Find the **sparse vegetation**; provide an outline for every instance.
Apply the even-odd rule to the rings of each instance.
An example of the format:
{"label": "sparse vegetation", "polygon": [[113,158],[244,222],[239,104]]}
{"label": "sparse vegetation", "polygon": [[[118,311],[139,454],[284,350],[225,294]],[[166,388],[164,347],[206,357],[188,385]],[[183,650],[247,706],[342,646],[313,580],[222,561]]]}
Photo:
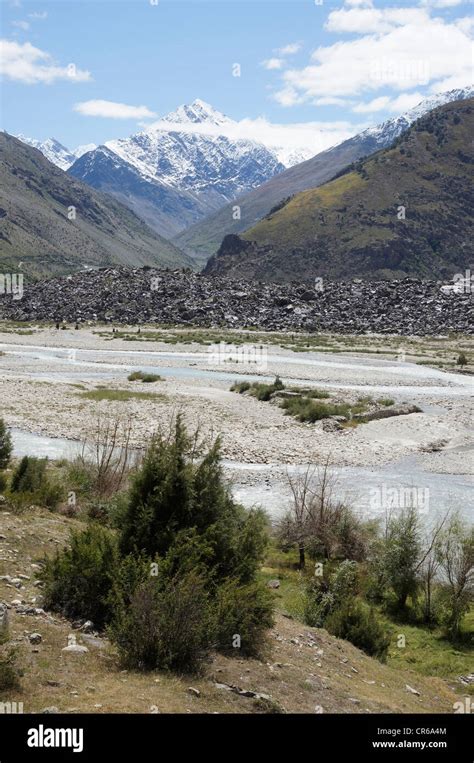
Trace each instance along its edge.
{"label": "sparse vegetation", "polygon": [[97,401],[126,402],[133,400],[166,400],[165,396],[159,393],[145,392],[138,392],[126,390],[101,388],[97,388],[97,389],[79,393],[79,396],[89,400]]}
{"label": "sparse vegetation", "polygon": [[13,647],[8,647],[2,648],[0,645],[0,692],[16,689],[20,689],[20,669],[18,663],[18,650]]}
{"label": "sparse vegetation", "polygon": [[128,381],[140,381],[144,383],[152,383],[163,380],[161,376],[157,374],[143,372],[141,371],[133,372],[127,377]]}

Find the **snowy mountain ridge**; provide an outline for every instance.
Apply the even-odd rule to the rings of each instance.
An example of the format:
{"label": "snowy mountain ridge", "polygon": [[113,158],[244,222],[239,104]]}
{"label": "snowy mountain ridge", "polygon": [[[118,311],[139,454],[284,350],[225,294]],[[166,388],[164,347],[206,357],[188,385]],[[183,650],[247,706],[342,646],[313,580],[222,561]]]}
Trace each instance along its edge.
{"label": "snowy mountain ridge", "polygon": [[75,150],[71,151],[53,137],[42,141],[26,137],[22,133],[15,136],[24,143],[40,150],[43,155],[56,166],[65,171],[79,158],[85,153],[96,148],[96,144],[90,144],[77,147]]}
{"label": "snowy mountain ridge", "polygon": [[375,138],[381,147],[386,147],[388,143],[394,140],[410,127],[415,121],[430,111],[440,106],[450,102],[467,99],[474,95],[474,86],[471,85],[464,88],[455,89],[447,92],[439,93],[422,100],[419,104],[403,114],[385,121],[378,125],[366,129],[357,136],[363,139],[367,137]]}

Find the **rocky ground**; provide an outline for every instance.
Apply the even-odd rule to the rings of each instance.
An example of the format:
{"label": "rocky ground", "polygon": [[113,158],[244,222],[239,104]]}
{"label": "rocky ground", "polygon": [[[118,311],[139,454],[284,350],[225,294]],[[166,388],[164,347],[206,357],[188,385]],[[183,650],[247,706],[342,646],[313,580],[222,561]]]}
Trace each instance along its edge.
{"label": "rocky ground", "polygon": [[432,335],[450,332],[474,334],[474,302],[472,294],[441,290],[442,283],[409,278],[399,281],[362,282],[318,281],[313,288],[295,283],[287,285],[230,280],[182,271],[116,268],[89,271],[25,286],[25,294],[5,294],[0,296],[0,317],[20,321],[30,320],[105,321],[126,324],[163,323],[200,326],[255,327],[270,330],[292,330],[325,331],[361,334],[368,332],[389,333],[401,335]]}
{"label": "rocky ground", "polygon": [[[214,655],[200,678],[183,678],[159,673],[143,674],[120,670],[114,652],[106,638],[89,628],[79,630],[75,624],[42,610],[41,589],[35,583],[35,572],[44,553],[49,554],[66,542],[71,528],[80,526],[79,521],[33,508],[19,516],[0,510],[0,601],[6,603],[10,628],[10,644],[18,647],[19,663],[24,673],[20,689],[2,693],[0,700],[22,702],[24,712],[97,713],[131,712],[136,713],[256,713],[260,712],[339,713],[453,713],[453,703],[461,700],[464,687],[459,681],[425,677],[410,671],[389,667],[367,656],[347,642],[334,638],[325,631],[308,627],[279,613],[270,636],[270,647],[265,661],[245,660]],[[64,651],[72,636],[81,649]]]}

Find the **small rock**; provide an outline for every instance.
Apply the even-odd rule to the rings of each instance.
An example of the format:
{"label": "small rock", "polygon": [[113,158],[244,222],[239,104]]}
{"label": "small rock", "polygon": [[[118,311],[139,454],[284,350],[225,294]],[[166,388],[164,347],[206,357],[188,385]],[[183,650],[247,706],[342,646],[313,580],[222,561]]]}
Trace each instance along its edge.
{"label": "small rock", "polygon": [[41,643],[42,641],[42,635],[39,633],[34,632],[36,633],[31,633],[29,636],[29,640],[31,644],[35,644],[36,645]]}
{"label": "small rock", "polygon": [[68,646],[63,648],[62,651],[64,653],[73,653],[77,654],[86,653],[89,651],[87,647],[80,645],[76,644],[72,644]]}
{"label": "small rock", "polygon": [[201,693],[200,690],[197,689],[193,687],[188,687],[188,693],[196,697],[200,697]]}
{"label": "small rock", "polygon": [[280,588],[280,580],[276,579],[273,579],[268,581],[267,586],[268,587],[272,589],[276,589]]}
{"label": "small rock", "polygon": [[41,710],[40,709],[40,713],[45,714],[54,714],[59,713],[59,709],[55,706],[48,706],[50,707],[46,707]]}
{"label": "small rock", "polygon": [[415,695],[420,696],[420,692],[412,687],[410,685],[406,684],[406,690],[411,693]]}

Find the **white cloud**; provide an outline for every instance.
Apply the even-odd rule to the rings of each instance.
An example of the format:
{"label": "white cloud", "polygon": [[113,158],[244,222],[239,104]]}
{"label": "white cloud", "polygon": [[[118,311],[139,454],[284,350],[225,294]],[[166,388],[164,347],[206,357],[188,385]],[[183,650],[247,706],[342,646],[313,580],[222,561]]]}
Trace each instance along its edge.
{"label": "white cloud", "polygon": [[427,11],[420,8],[387,8],[383,9],[369,8],[355,8],[348,10],[342,9],[331,12],[325,25],[326,29],[331,32],[368,34],[389,32],[398,26],[404,26],[408,24],[421,24],[430,19]]}
{"label": "white cloud", "polygon": [[352,7],[372,7],[373,5],[373,0],[345,0],[345,4]]}
{"label": "white cloud", "polygon": [[402,94],[396,98],[392,98],[389,96],[381,96],[374,99],[367,103],[363,102],[356,104],[352,110],[357,113],[374,113],[378,111],[387,111],[398,114],[409,110],[419,104],[425,98],[421,92],[406,94]]}
{"label": "white cloud", "polygon": [[105,100],[90,100],[74,104],[74,111],[86,116],[110,118],[115,119],[141,119],[152,118],[157,115],[145,106],[132,106]]}
{"label": "white cloud", "polygon": [[25,31],[29,30],[30,26],[29,22],[21,20],[15,20],[11,22],[14,27],[21,29]]}
{"label": "white cloud", "polygon": [[223,124],[215,125],[208,123],[195,123],[187,122],[183,123],[169,122],[160,120],[151,124],[143,125],[147,132],[158,130],[168,132],[180,131],[185,133],[209,136],[224,136],[232,140],[248,140],[262,143],[269,148],[275,150],[279,149],[281,154],[301,153],[308,157],[320,152],[356,134],[362,127],[353,125],[346,121],[297,123],[291,124],[278,124],[272,123],[262,116],[255,119],[248,118],[238,121],[230,121]]}
{"label": "white cloud", "polygon": [[292,43],[276,50],[277,54],[281,56],[287,56],[296,54],[301,48],[301,43]]}
{"label": "white cloud", "polygon": [[58,80],[65,80],[73,82],[89,81],[91,77],[90,72],[81,70],[73,63],[63,66],[57,65],[50,54],[35,47],[28,42],[20,43],[3,39],[0,43],[0,73],[9,79],[27,84],[43,83],[48,84]]}
{"label": "white cloud", "polygon": [[[446,21],[439,17],[432,17],[426,8],[388,8],[382,9],[354,7],[333,11],[328,15],[327,28],[331,31],[346,31],[357,35],[354,39],[338,41],[331,45],[318,47],[313,53],[307,66],[300,69],[293,68],[282,73],[282,84],[273,97],[284,107],[304,103],[316,104],[323,98],[341,98],[349,107],[353,100],[368,95],[374,99],[380,91],[392,90],[395,96],[425,86],[434,92],[467,85],[472,77],[472,47],[468,32],[468,24]],[[356,108],[362,112],[365,108],[356,100]]]}
{"label": "white cloud", "polygon": [[36,12],[30,13],[28,14],[29,18],[40,20],[44,20],[48,17],[48,13],[45,11],[41,11],[43,12]]}
{"label": "white cloud", "polygon": [[280,58],[270,58],[262,62],[263,67],[268,70],[277,70],[281,69],[284,65],[284,60]]}
{"label": "white cloud", "polygon": [[437,8],[439,9],[450,8],[458,6],[462,4],[466,0],[420,0],[420,4],[424,6]]}
{"label": "white cloud", "polygon": [[315,105],[322,106],[329,106],[334,105],[343,106],[347,105],[347,101],[344,99],[335,97],[328,96],[319,98],[315,101]]}
{"label": "white cloud", "polygon": [[362,102],[353,107],[353,111],[357,113],[370,113],[378,111],[385,110],[390,102],[390,96],[382,96],[377,98],[376,98],[367,103]]}
{"label": "white cloud", "polygon": [[467,35],[471,35],[474,30],[474,18],[469,16],[460,18],[455,21],[456,26]]}

